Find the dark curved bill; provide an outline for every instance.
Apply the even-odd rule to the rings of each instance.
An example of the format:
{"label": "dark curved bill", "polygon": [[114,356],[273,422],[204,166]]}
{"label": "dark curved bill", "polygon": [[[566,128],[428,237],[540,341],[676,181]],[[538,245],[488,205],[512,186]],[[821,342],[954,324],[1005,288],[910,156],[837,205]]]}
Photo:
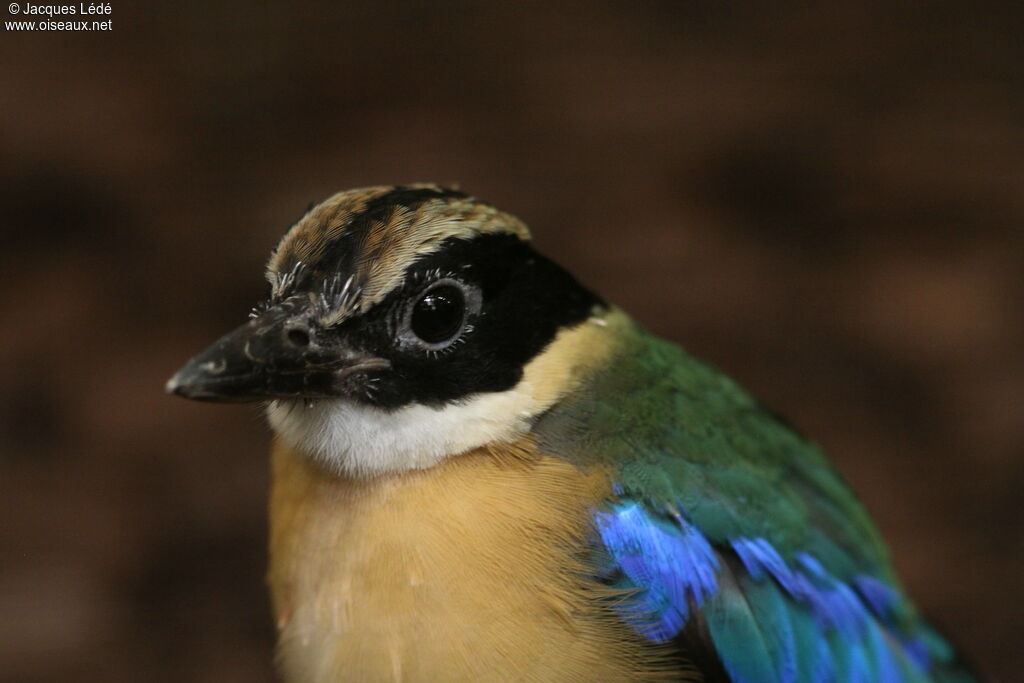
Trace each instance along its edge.
{"label": "dark curved bill", "polygon": [[319,398],[345,395],[346,379],[356,373],[387,369],[391,365],[387,360],[356,351],[336,342],[323,346],[313,338],[307,317],[295,303],[287,302],[267,311],[253,320],[222,337],[183,366],[166,384],[166,391],[189,399],[222,402],[246,402],[280,398]]}

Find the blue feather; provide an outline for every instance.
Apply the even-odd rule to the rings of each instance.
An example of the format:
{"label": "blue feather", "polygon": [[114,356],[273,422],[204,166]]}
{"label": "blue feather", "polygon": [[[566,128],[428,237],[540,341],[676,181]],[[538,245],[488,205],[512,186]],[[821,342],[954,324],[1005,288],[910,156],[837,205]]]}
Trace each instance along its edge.
{"label": "blue feather", "polygon": [[641,589],[634,602],[635,611],[630,620],[644,636],[659,642],[672,638],[683,628],[689,616],[689,600],[699,607],[709,595],[717,591],[718,558],[705,537],[697,529],[680,519],[673,520],[651,516],[636,502],[613,506],[611,513],[599,512],[593,516],[602,541],[608,552],[628,579],[630,585]]}
{"label": "blue feather", "polygon": [[794,601],[784,601],[793,625],[794,641],[797,649],[798,681],[835,681],[835,669],[827,639],[821,637],[821,633],[817,623],[809,611]]}
{"label": "blue feather", "polygon": [[[862,573],[847,583],[838,579],[808,553],[795,553],[788,562],[765,538],[736,538],[725,548],[717,548],[690,522],[675,510],[660,515],[637,501],[624,500],[594,514],[597,530],[612,565],[622,571],[621,586],[638,589],[634,598],[620,606],[623,616],[640,634],[659,643],[678,635],[697,610],[706,622],[714,648],[729,675],[736,681],[776,681],[780,683],[801,683],[805,681],[878,681],[889,683],[927,680],[928,654],[940,651],[945,642],[931,643],[928,632],[917,629],[912,636],[896,628],[898,618],[907,614],[900,592],[879,578]],[[739,562],[723,562],[730,549]]]}
{"label": "blue feather", "polygon": [[898,592],[882,581],[870,575],[861,574],[853,578],[854,586],[867,603],[874,614],[880,618],[885,619],[889,618],[900,599]]}
{"label": "blue feather", "polygon": [[[718,654],[731,679],[739,683],[756,683],[762,681],[789,681],[793,679],[778,677],[775,652],[785,649],[786,645],[779,641],[784,639],[784,633],[774,632],[762,626],[755,611],[755,600],[764,598],[756,595],[749,596],[730,578],[723,582],[723,588],[710,600],[703,612]],[[751,592],[759,592],[756,588]]]}

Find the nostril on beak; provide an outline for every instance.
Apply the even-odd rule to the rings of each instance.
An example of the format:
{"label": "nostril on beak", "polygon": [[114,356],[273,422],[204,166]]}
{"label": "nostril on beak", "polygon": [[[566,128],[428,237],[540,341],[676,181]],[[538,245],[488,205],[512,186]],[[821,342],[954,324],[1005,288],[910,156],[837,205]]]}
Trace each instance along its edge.
{"label": "nostril on beak", "polygon": [[310,345],[310,336],[307,330],[297,327],[287,329],[286,336],[289,342],[294,345],[300,347],[304,347]]}

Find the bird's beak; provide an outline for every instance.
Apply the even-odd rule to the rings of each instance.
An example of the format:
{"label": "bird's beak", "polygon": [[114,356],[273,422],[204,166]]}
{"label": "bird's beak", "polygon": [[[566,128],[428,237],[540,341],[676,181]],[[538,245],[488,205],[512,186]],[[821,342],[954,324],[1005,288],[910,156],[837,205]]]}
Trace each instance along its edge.
{"label": "bird's beak", "polygon": [[288,300],[271,308],[220,339],[188,362],[166,384],[166,391],[189,399],[223,402],[244,402],[280,398],[319,398],[345,395],[347,385],[354,375],[389,368],[390,362],[350,348],[340,342],[325,343],[320,340],[302,301]]}

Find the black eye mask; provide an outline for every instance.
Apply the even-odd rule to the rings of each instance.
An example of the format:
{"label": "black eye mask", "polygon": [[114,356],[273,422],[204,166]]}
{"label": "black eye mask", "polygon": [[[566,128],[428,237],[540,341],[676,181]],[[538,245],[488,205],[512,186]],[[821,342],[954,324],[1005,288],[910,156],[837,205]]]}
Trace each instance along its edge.
{"label": "black eye mask", "polygon": [[512,234],[487,234],[470,240],[450,239],[436,252],[418,260],[408,273],[404,284],[367,312],[343,323],[332,331],[356,348],[391,361],[391,369],[375,375],[374,390],[360,400],[384,408],[397,408],[414,402],[437,407],[478,393],[505,391],[521,379],[524,366],[553,340],[559,329],[584,321],[604,301],[580,285],[572,276]]}

